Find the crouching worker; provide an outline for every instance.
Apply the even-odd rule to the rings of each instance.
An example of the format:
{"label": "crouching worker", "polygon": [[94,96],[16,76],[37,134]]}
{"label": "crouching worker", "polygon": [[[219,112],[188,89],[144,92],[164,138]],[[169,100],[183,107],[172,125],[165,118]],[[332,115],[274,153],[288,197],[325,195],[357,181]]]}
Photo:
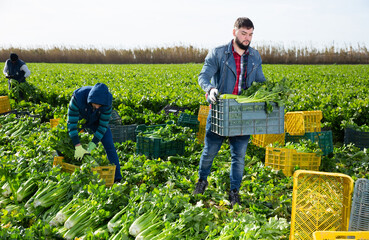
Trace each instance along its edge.
{"label": "crouching worker", "polygon": [[[89,153],[96,148],[97,144],[101,141],[106,152],[109,162],[116,165],[115,178],[115,182],[120,182],[122,178],[120,171],[120,166],[118,156],[114,145],[111,131],[109,127],[109,122],[112,110],[112,95],[106,85],[102,83],[98,83],[93,86],[84,86],[74,91],[69,105],[67,125],[68,127],[68,132],[75,147],[75,159],[82,159],[84,155]],[[87,121],[83,126],[84,129],[91,130],[94,134],[92,141],[88,145],[87,149],[84,149],[80,143],[77,126],[78,121],[84,119]]]}

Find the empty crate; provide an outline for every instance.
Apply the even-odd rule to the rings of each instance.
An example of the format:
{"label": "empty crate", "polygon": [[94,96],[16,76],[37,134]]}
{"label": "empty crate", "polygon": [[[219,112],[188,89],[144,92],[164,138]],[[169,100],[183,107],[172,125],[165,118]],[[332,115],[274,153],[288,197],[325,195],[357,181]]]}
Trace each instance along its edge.
{"label": "empty crate", "polygon": [[356,144],[354,145],[362,150],[365,148],[369,148],[369,132],[365,132],[357,131],[353,129],[349,128],[347,128],[345,129],[344,138],[344,143],[347,144],[351,143]]}
{"label": "empty crate", "polygon": [[319,132],[321,131],[321,127],[322,111],[318,110],[316,111],[301,111],[287,112],[285,115],[285,132],[290,134],[291,135],[303,135],[307,132]]}
{"label": "empty crate", "polygon": [[353,189],[353,181],[351,177],[345,174],[300,170],[296,170],[293,176],[292,212],[291,217],[291,225],[290,240],[306,240],[313,239],[313,233],[317,231],[347,231],[348,229],[351,205],[351,201]]}

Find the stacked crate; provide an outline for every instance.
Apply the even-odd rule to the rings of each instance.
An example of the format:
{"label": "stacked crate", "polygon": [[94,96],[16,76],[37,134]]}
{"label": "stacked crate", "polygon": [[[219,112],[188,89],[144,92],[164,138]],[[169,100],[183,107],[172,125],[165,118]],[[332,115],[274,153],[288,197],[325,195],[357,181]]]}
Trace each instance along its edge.
{"label": "stacked crate", "polygon": [[319,109],[319,111],[307,111],[287,112],[285,116],[285,127],[286,131],[285,142],[298,142],[302,139],[310,140],[310,141],[318,143],[319,147],[322,149],[323,155],[327,155],[333,152],[333,146],[332,131],[321,131],[321,125],[322,113]]}
{"label": "stacked crate", "polygon": [[206,130],[206,126],[207,118],[209,114],[210,108],[210,106],[202,105],[201,104],[198,114],[198,118],[197,118],[199,122],[199,129],[197,133],[197,138],[199,142],[199,143],[203,143],[204,141]]}
{"label": "stacked crate", "polygon": [[116,110],[113,110],[109,121],[109,126],[111,130],[113,139],[113,142],[121,143],[129,140],[134,141],[136,141],[136,137],[135,132],[137,125],[138,124],[126,125],[122,125],[122,121],[121,118]]}
{"label": "stacked crate", "polygon": [[[298,111],[296,112],[287,112],[285,115],[285,142],[294,142],[298,143],[301,139],[311,140],[313,142],[317,142],[322,150],[323,154],[326,155],[333,152],[333,148],[332,131],[327,131],[321,132],[321,127],[322,111]],[[321,156],[314,153],[310,153],[298,152],[293,149],[266,147],[266,154],[265,165],[278,170],[282,170],[286,176],[291,176],[293,173],[296,166],[301,169],[318,171],[321,163]]]}
{"label": "stacked crate", "polygon": [[[261,147],[265,147],[270,144],[277,142],[281,145],[283,145],[287,142],[298,142],[301,138],[309,139],[313,141],[315,136],[309,138],[310,135],[305,135],[306,133],[315,132],[320,132],[321,128],[322,111],[298,111],[296,112],[287,112],[284,116],[284,133],[278,134],[258,134],[252,136],[252,142],[253,144]],[[331,134],[327,134],[328,142],[330,137],[331,142]],[[324,133],[319,135],[319,139],[321,139],[321,135],[327,136]]]}

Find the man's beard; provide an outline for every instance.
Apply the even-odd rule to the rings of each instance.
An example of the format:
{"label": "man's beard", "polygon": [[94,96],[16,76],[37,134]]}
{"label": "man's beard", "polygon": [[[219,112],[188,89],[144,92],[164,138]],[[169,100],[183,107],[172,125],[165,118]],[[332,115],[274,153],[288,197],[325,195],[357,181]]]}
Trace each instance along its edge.
{"label": "man's beard", "polygon": [[240,40],[236,37],[235,40],[235,44],[236,42],[237,46],[243,50],[248,50],[248,48],[250,44],[249,44],[245,46],[246,45],[242,44]]}

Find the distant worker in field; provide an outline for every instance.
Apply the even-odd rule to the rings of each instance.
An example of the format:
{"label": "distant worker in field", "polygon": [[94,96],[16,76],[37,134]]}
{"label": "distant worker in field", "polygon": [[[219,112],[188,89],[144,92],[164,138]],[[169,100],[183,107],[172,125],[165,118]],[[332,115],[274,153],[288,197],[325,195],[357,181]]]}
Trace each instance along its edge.
{"label": "distant worker in field", "polygon": [[[115,178],[114,182],[120,182],[122,178],[120,171],[120,165],[119,160],[113,141],[112,133],[109,127],[109,122],[112,111],[112,95],[105,84],[101,83],[98,83],[93,86],[84,86],[74,91],[69,105],[67,125],[69,134],[75,147],[75,153],[74,157],[77,159],[82,159],[84,155],[89,153],[96,148],[97,144],[101,141],[105,149],[109,162],[116,165]],[[83,126],[84,129],[91,130],[94,134],[94,135],[86,150],[80,143],[77,126],[78,121],[84,119],[87,121]]]}
{"label": "distant worker in field", "polygon": [[[227,44],[217,47],[209,52],[206,58],[202,70],[199,75],[198,82],[202,89],[206,92],[207,99],[209,103],[216,103],[218,94],[232,94],[239,95],[242,89],[247,89],[254,81],[258,82],[262,82],[266,81],[262,69],[262,61],[260,55],[257,50],[253,49],[250,45],[253,36],[254,26],[250,19],[242,17],[237,19],[234,25],[233,32],[233,40]],[[229,137],[231,156],[230,183],[229,199],[232,207],[237,203],[240,205],[239,191],[243,175],[245,163],[245,157],[250,135]],[[204,147],[200,160],[199,167],[199,179],[193,194],[203,194],[208,184],[207,178],[210,173],[212,164],[215,157],[220,149],[223,142],[226,138],[215,133],[211,132],[211,116],[209,112],[207,120]]]}
{"label": "distant worker in field", "polygon": [[8,77],[9,90],[12,88],[11,79],[18,81],[18,83],[26,82],[26,78],[30,76],[31,73],[24,61],[20,60],[17,54],[11,52],[10,57],[8,60],[6,60],[3,72],[7,79]]}

